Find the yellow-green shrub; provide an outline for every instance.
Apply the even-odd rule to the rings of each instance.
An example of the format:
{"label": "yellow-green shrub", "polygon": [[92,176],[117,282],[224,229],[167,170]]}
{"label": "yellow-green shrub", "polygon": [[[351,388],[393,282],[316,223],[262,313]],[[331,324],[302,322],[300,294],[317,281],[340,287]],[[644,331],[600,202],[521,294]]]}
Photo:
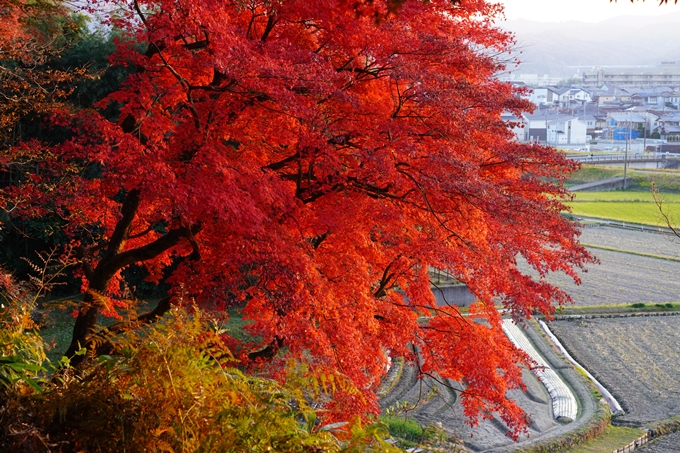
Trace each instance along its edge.
{"label": "yellow-green shrub", "polygon": [[321,427],[315,425],[316,413],[307,405],[304,388],[285,386],[271,380],[246,375],[236,368],[234,359],[204,315],[198,311],[190,314],[182,310],[173,310],[164,322],[128,334],[114,341],[114,354],[100,357],[86,369],[80,370],[78,380],[72,376],[72,370],[63,370],[57,383],[41,396],[14,402],[14,426],[30,427],[21,445],[13,445],[16,451],[37,451],[41,443],[59,446],[54,451],[120,452],[284,452],[395,451],[383,441],[380,423],[363,427],[356,421],[342,441],[332,432],[335,426]]}
{"label": "yellow-green shrub", "polygon": [[32,387],[34,391],[39,391],[37,380],[40,371],[44,371],[42,366],[46,359],[44,344],[43,340],[38,331],[38,327],[31,316],[36,307],[37,296],[32,293],[28,285],[16,283],[11,275],[0,269],[0,390],[30,390],[26,388],[26,384]]}

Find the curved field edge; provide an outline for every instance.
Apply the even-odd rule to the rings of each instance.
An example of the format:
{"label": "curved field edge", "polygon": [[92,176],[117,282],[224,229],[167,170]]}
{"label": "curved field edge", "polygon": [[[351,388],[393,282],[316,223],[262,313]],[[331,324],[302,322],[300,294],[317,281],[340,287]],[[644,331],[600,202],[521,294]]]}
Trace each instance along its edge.
{"label": "curved field edge", "polygon": [[[559,360],[562,364],[560,368],[560,374],[570,385],[577,395],[579,404],[579,415],[580,425],[574,422],[576,426],[571,430],[560,435],[546,439],[542,439],[518,448],[514,451],[524,453],[543,453],[559,451],[576,447],[590,440],[600,437],[611,424],[612,415],[609,406],[592,382],[583,374],[578,371],[572,364],[568,362],[540,329],[535,319],[528,323],[532,327],[526,331],[531,340],[549,362],[555,366],[555,361]],[[581,385],[574,385],[574,380],[578,381]]]}
{"label": "curved field edge", "polygon": [[530,328],[524,331],[529,340],[538,351],[567,384],[576,396],[579,405],[578,412],[578,418],[573,422],[562,426],[553,432],[548,432],[539,438],[529,439],[513,445],[511,451],[534,453],[557,451],[567,446],[573,446],[600,435],[610,423],[611,414],[608,406],[594,386],[568,362],[561,355],[540,330],[535,320],[528,323]]}
{"label": "curved field edge", "polygon": [[526,453],[545,453],[559,451],[564,451],[565,448],[573,448],[582,444],[592,439],[596,439],[603,434],[608,426],[610,426],[611,414],[608,406],[606,402],[600,401],[595,415],[584,425],[572,431],[565,435],[538,442],[530,446],[518,448],[517,452]]}
{"label": "curved field edge", "polygon": [[579,363],[569,354],[560,341],[552,332],[546,323],[542,321],[538,321],[542,331],[548,338],[553,346],[555,346],[561,354],[576,370],[580,374],[585,375],[592,384],[594,384],[600,394],[601,394],[608,404],[612,413],[617,415],[623,413],[622,409],[616,398],[613,397],[604,385],[603,385]]}
{"label": "curved field edge", "polygon": [[566,384],[555,370],[553,370],[544,358],[527,338],[522,328],[516,325],[512,319],[504,319],[502,325],[504,331],[510,340],[517,348],[523,350],[536,364],[531,370],[545,388],[549,395],[552,401],[552,416],[558,421],[565,418],[572,422],[577,419],[578,411],[578,403],[576,397],[570,387]]}

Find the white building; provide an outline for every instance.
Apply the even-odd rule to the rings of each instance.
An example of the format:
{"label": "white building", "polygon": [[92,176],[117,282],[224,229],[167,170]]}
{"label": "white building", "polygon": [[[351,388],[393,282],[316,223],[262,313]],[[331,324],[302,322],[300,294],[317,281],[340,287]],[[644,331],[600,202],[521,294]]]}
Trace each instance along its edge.
{"label": "white building", "polygon": [[525,134],[526,140],[543,143],[553,146],[561,146],[586,145],[587,126],[585,121],[581,121],[576,115],[571,115],[557,114],[551,111],[547,110],[545,111],[538,111],[532,115],[526,115],[528,130]]}
{"label": "white building", "polygon": [[545,87],[535,87],[527,98],[537,106],[547,106],[572,107],[581,105],[585,102],[591,102],[591,96],[589,92],[580,88],[549,86]]}

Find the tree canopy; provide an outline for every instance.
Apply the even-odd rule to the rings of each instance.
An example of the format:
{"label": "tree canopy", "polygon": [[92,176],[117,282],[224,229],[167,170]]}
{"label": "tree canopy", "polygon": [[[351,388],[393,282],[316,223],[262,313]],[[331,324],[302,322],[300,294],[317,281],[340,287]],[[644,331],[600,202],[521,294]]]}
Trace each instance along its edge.
{"label": "tree canopy", "polygon": [[[527,420],[521,410],[504,396],[508,388],[521,386],[520,355],[501,332],[497,302],[522,319],[536,311],[547,314],[570,298],[545,279],[550,272],[563,272],[578,281],[576,270],[592,259],[577,242],[578,228],[560,215],[567,192],[562,183],[577,165],[551,148],[517,143],[500,114],[531,109],[513,87],[494,78],[504,67],[498,56],[512,47],[512,37],[492,23],[503,12],[500,6],[483,0],[375,1],[241,0],[231,1],[135,0],[120,3],[108,23],[122,30],[111,63],[133,69],[123,86],[91,109],[55,109],[49,124],[66,139],[25,142],[4,152],[5,163],[26,155],[39,164],[23,183],[2,188],[3,206],[24,217],[58,214],[78,262],[85,296],[79,308],[69,357],[83,346],[97,351],[99,314],[115,316],[121,290],[121,270],[143,263],[151,281],[171,284],[170,297],[139,321],[153,320],[178,300],[191,300],[211,310],[237,309],[250,323],[247,328],[253,339],[246,341],[224,334],[223,339],[242,364],[282,378],[288,358],[306,362],[312,373],[343,375],[359,392],[339,390],[327,405],[329,419],[377,411],[376,392],[391,356],[406,356],[422,372],[461,382],[465,414],[473,419],[496,411],[516,434]],[[430,289],[429,267],[445,270],[467,285],[480,302],[467,318],[452,306],[437,307]],[[112,3],[89,1],[92,10]],[[102,112],[116,108],[113,120]]]}

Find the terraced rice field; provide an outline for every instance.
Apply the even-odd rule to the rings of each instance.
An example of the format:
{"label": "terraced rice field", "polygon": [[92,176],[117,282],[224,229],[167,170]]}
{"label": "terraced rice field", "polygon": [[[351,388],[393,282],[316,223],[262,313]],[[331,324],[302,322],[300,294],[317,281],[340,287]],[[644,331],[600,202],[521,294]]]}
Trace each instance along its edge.
{"label": "terraced rice field", "polygon": [[[613,392],[625,407],[627,420],[637,424],[647,420],[659,420],[680,412],[680,316],[674,317],[589,320],[584,323],[563,321],[552,323],[560,339],[575,357]],[[680,251],[680,245],[659,234],[608,227],[588,227],[583,230],[582,242],[599,247],[590,249],[601,261],[601,265],[594,265],[582,275],[583,285],[575,286],[565,277],[555,277],[555,281],[572,294],[578,305],[625,304],[640,302],[662,303],[680,301]],[[451,434],[459,435],[469,450],[476,452],[495,452],[512,451],[519,447],[505,436],[506,429],[498,418],[482,421],[478,428],[470,428],[465,423],[459,393],[446,388],[429,379],[419,380],[413,367],[401,367],[391,370],[393,381],[381,400],[382,409],[407,401],[413,405],[409,415],[423,424],[438,422]],[[513,391],[508,395],[533,417],[529,430],[530,438],[522,437],[523,443],[567,432],[575,426],[558,424],[552,417],[551,402],[545,389],[528,370],[523,377],[528,391]],[[554,358],[552,365],[564,375],[575,374],[567,364]],[[594,407],[587,390],[584,386],[579,395],[580,409],[589,404]],[[550,354],[551,349],[544,345],[541,354]],[[569,385],[576,390],[579,385],[572,380]],[[649,451],[657,453],[676,450]],[[430,392],[435,385],[438,391]]]}
{"label": "terraced rice field", "polygon": [[586,226],[582,231],[580,240],[582,244],[613,248],[624,251],[631,251],[636,253],[656,255],[662,257],[675,258],[680,260],[680,239],[668,234],[648,233],[639,231],[608,227],[598,226]]}
{"label": "terraced rice field", "polygon": [[[589,227],[584,229],[581,238],[581,243],[618,250],[620,251],[591,248],[590,250],[600,261],[600,265],[590,265],[586,273],[581,273],[582,284],[578,286],[565,276],[557,275],[551,277],[551,281],[567,291],[572,297],[577,305],[609,305],[639,303],[664,303],[680,301],[680,260],[680,244],[672,241],[666,235],[608,227]],[[633,253],[656,255],[656,257],[637,255]]]}
{"label": "terraced rice field", "polygon": [[581,377],[568,365],[555,354],[554,350],[543,342],[538,334],[529,328],[525,333],[534,346],[546,361],[547,366],[558,372],[579,401],[578,413],[575,421],[571,423],[566,420],[556,421],[551,398],[546,389],[531,371],[523,369],[523,379],[527,390],[511,390],[507,396],[516,402],[532,418],[526,434],[522,435],[518,444],[507,436],[507,428],[497,415],[491,413],[492,419],[480,420],[479,426],[471,428],[466,422],[461,401],[460,384],[455,382],[445,381],[450,388],[430,378],[418,379],[416,369],[396,360],[383,384],[381,403],[383,410],[390,407],[403,407],[404,402],[408,403],[407,415],[425,426],[433,422],[439,423],[450,435],[461,439],[468,451],[474,452],[497,453],[515,451],[518,447],[528,445],[537,440],[542,440],[564,434],[583,425],[595,411],[595,405]]}
{"label": "terraced rice field", "polygon": [[594,375],[618,400],[626,414],[619,419],[633,425],[639,425],[668,418],[680,414],[680,316],[661,317],[609,318],[550,322],[550,328],[573,357]]}
{"label": "terraced rice field", "polygon": [[[401,406],[405,402],[409,403],[408,416],[416,420],[424,426],[434,422],[440,423],[447,433],[462,440],[466,448],[472,452],[494,452],[512,450],[514,443],[507,435],[508,429],[498,416],[480,421],[479,426],[472,428],[467,425],[467,420],[463,413],[463,407],[460,403],[460,392],[449,388],[429,378],[417,379],[415,367],[406,365],[401,369],[396,383],[381,400],[382,410],[397,405]],[[528,429],[528,435],[522,435],[521,440],[538,437],[543,433],[560,427],[559,423],[552,419],[551,410],[552,403],[545,389],[528,369],[523,375],[527,391],[515,390],[509,392],[508,397],[516,401],[533,419]],[[453,389],[461,387],[459,383],[446,381]]]}
{"label": "terraced rice field", "polygon": [[[611,191],[609,192],[576,192],[574,202],[565,203],[572,208],[572,213],[578,216],[613,220],[630,223],[634,223],[655,226],[665,226],[665,221],[661,215],[651,192],[633,192]],[[678,224],[680,220],[678,216],[680,212],[680,194],[662,194],[663,205],[670,216],[673,223]]]}

